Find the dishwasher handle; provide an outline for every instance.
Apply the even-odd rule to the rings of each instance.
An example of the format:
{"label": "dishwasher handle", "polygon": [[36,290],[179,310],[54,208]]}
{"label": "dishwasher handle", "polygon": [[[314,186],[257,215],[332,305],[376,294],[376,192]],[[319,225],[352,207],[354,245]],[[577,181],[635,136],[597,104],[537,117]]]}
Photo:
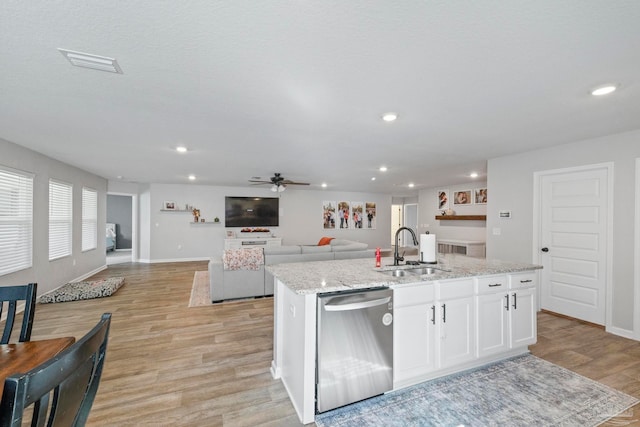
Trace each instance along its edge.
{"label": "dishwasher handle", "polygon": [[388,304],[391,300],[391,296],[380,298],[378,297],[366,300],[359,299],[358,297],[348,296],[350,297],[340,297],[334,298],[324,306],[324,311],[348,311],[357,310]]}

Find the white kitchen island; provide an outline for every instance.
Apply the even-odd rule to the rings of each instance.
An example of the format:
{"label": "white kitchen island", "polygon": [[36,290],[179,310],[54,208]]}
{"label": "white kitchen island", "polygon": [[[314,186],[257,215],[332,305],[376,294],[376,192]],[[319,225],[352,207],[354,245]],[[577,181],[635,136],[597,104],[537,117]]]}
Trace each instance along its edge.
{"label": "white kitchen island", "polygon": [[[318,294],[384,287],[393,288],[393,389],[397,390],[421,382],[528,352],[528,345],[536,342],[536,300],[539,265],[480,259],[452,254],[439,256],[434,274],[394,277],[381,272],[394,269],[391,258],[383,258],[382,268],[375,268],[375,259],[363,259],[279,264],[265,267],[275,277],[274,314],[274,353],[271,370],[273,377],[282,380],[302,424],[312,423],[315,417],[316,347],[317,315],[316,310]],[[401,270],[419,267],[402,265]]]}

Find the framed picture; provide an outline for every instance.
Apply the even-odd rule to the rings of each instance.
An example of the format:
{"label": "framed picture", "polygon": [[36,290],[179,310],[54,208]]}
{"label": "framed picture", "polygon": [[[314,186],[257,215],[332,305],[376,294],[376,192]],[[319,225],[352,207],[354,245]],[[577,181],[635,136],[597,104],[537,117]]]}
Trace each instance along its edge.
{"label": "framed picture", "polygon": [[350,203],[347,201],[339,201],[337,204],[337,213],[339,224],[340,222],[339,229],[345,229],[349,228],[350,218]]}
{"label": "framed picture", "polygon": [[336,221],[336,201],[322,201],[323,221],[323,229],[335,229]]}
{"label": "framed picture", "polygon": [[460,191],[455,191],[454,194],[454,205],[463,205],[472,204],[472,191],[470,190],[464,190]]}
{"label": "framed picture", "polygon": [[448,209],[449,203],[449,190],[447,189],[441,189],[437,191],[438,202],[438,210],[444,210]]}
{"label": "framed picture", "polygon": [[363,229],[364,209],[364,202],[351,202],[352,220],[353,228],[359,229]]}
{"label": "framed picture", "polygon": [[176,205],[174,201],[164,201],[164,205],[163,206],[164,210],[176,210]]}
{"label": "framed picture", "polygon": [[365,207],[366,225],[367,223],[366,228],[371,229],[376,229],[376,203],[372,202],[365,202]]}
{"label": "framed picture", "polygon": [[487,189],[485,188],[478,188],[474,190],[474,200],[475,204],[486,204],[487,202]]}

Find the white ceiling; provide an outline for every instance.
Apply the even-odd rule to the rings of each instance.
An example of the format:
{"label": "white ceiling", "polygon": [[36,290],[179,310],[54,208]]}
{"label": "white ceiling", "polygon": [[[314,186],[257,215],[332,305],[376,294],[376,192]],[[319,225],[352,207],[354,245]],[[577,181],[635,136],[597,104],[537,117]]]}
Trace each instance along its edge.
{"label": "white ceiling", "polygon": [[[475,169],[486,180],[486,159],[640,128],[640,1],[558,0],[522,1],[322,1],[304,0],[240,1],[101,1],[3,0],[0,5],[0,137],[107,178],[135,182],[186,183],[188,174],[196,174],[198,184],[245,186],[251,177],[270,177],[275,171],[292,180],[310,182],[313,189],[326,181],[329,189],[411,194],[405,186],[412,181],[419,188],[468,182],[467,173]],[[58,51],[58,47],[117,58],[124,75],[72,67]],[[595,99],[589,89],[608,82],[621,84],[619,92]],[[398,112],[399,120],[385,124],[379,117],[386,111]],[[187,154],[177,155],[172,149],[181,144],[191,149]],[[390,168],[386,174],[376,171],[381,164]]]}

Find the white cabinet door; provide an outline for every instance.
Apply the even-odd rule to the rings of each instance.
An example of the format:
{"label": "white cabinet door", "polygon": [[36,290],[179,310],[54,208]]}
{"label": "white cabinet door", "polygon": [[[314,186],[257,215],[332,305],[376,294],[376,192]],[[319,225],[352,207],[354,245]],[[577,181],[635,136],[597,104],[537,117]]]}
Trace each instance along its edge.
{"label": "white cabinet door", "polygon": [[536,303],[535,299],[536,291],[535,287],[526,289],[520,289],[510,292],[509,296],[510,341],[510,347],[512,348],[535,344],[537,340]]}
{"label": "white cabinet door", "polygon": [[434,305],[430,303],[396,308],[394,315],[394,384],[427,374],[435,369],[435,341],[434,337],[436,328],[433,322],[435,314]]}
{"label": "white cabinet door", "polygon": [[509,349],[509,323],[508,312],[506,308],[508,295],[505,291],[499,293],[480,295],[477,298],[477,337],[478,357],[482,357],[498,353],[503,352]]}
{"label": "white cabinet door", "polygon": [[437,307],[440,325],[439,330],[439,339],[438,364],[439,368],[445,368],[460,364],[475,359],[475,321],[474,298],[473,296],[463,298],[440,301]]}

